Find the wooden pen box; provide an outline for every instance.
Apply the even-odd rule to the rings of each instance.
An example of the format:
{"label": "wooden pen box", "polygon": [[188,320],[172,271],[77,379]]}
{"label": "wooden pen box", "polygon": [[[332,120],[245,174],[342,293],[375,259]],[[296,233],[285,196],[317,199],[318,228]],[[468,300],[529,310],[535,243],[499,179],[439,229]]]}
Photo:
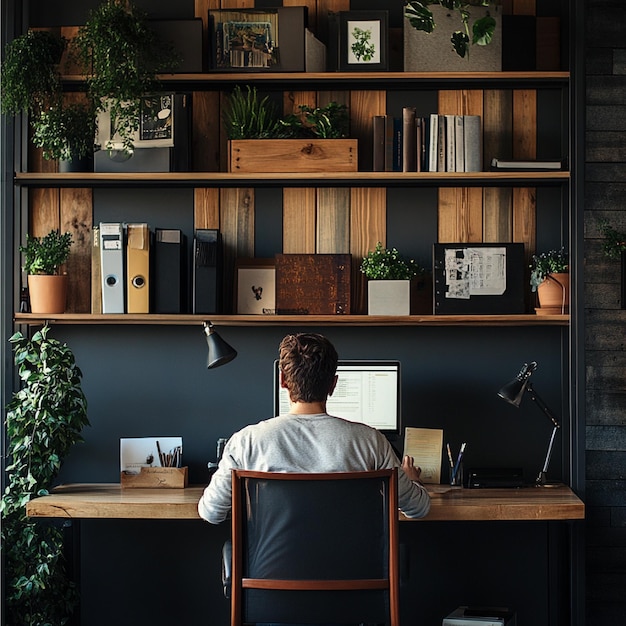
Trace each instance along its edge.
{"label": "wooden pen box", "polygon": [[120,475],[121,488],[185,488],[188,484],[188,466],[178,468],[176,467],[142,467],[139,474],[122,471]]}

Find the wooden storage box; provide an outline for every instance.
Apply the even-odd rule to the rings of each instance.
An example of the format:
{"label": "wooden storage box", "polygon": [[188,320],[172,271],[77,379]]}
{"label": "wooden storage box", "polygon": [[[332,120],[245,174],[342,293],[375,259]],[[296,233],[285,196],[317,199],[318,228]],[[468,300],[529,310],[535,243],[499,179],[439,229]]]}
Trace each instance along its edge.
{"label": "wooden storage box", "polygon": [[139,474],[131,473],[122,471],[120,475],[121,488],[185,488],[188,484],[188,466],[178,468],[174,467],[142,467]]}
{"label": "wooden storage box", "polygon": [[356,139],[244,139],[244,140],[229,140],[229,172],[238,173],[303,173],[326,172],[358,172],[358,143]]}

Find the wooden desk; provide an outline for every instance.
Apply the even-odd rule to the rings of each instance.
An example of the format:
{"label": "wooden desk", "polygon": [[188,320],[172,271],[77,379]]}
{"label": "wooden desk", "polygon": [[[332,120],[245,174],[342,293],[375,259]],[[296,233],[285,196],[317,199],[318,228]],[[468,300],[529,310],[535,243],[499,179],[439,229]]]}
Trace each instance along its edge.
{"label": "wooden desk", "polygon": [[[198,519],[197,504],[203,490],[203,486],[194,486],[183,489],[121,489],[119,483],[109,484],[70,484],[57,487],[52,494],[33,499],[27,505],[27,514],[32,517],[46,517],[80,519]],[[430,489],[432,506],[429,515],[421,520],[410,520],[400,513],[400,521],[523,521],[578,520],[584,519],[585,511],[584,503],[566,486],[540,488],[532,487],[517,489],[463,489],[436,485]]]}

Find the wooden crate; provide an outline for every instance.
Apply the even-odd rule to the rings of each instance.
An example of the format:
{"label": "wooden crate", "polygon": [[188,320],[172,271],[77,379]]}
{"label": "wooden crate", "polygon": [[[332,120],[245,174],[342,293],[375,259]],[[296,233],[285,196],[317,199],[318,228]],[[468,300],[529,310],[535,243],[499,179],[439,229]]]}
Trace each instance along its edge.
{"label": "wooden crate", "polygon": [[302,173],[325,172],[358,172],[358,143],[356,139],[246,139],[246,140],[229,140],[229,172],[238,173]]}

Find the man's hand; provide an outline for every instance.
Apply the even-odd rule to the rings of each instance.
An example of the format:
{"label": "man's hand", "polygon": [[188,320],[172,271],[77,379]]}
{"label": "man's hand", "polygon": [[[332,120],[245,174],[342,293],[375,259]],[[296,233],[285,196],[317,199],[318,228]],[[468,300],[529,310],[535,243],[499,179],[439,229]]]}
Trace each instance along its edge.
{"label": "man's hand", "polygon": [[402,469],[410,480],[417,483],[421,484],[420,478],[421,472],[421,468],[415,466],[413,457],[407,455],[403,457],[402,465]]}

